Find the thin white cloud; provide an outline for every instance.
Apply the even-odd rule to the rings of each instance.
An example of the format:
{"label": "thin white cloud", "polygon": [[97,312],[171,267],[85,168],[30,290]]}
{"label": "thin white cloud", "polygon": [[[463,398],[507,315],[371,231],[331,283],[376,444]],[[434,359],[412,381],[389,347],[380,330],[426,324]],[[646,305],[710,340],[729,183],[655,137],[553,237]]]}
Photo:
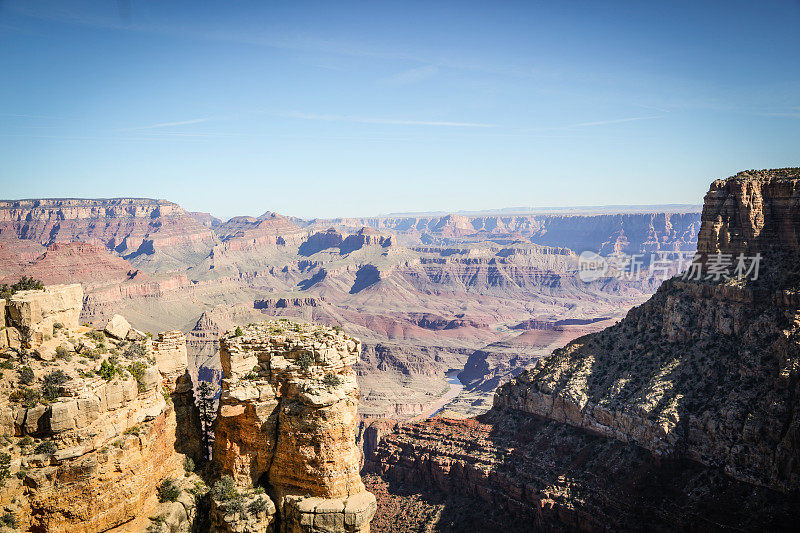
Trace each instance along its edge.
{"label": "thin white cloud", "polygon": [[286,113],[286,117],[308,120],[314,120],[332,122],[350,122],[355,123],[378,124],[413,126],[453,127],[474,128],[491,128],[498,126],[493,124],[466,122],[449,121],[411,120],[374,117],[366,117],[342,115],[303,113]]}
{"label": "thin white cloud", "polygon": [[382,80],[383,83],[390,85],[403,85],[415,83],[435,76],[439,71],[438,67],[434,65],[423,66],[409,69]]}
{"label": "thin white cloud", "polygon": [[565,127],[570,128],[591,127],[608,125],[622,123],[662,118],[664,115],[657,115],[653,116],[634,117],[617,119],[601,121],[580,123],[571,125]]}
{"label": "thin white cloud", "polygon": [[210,119],[208,118],[199,118],[195,119],[181,121],[161,123],[149,125],[118,129],[117,131],[128,131],[139,130],[154,129],[187,125],[196,124],[206,122]]}
{"label": "thin white cloud", "polygon": [[285,113],[284,116],[306,120],[320,120],[326,122],[353,122],[363,124],[394,124],[400,126],[435,126],[459,128],[496,128],[497,124],[484,124],[476,122],[457,122],[437,120],[410,120],[375,117],[362,117],[350,115],[335,115],[311,113]]}

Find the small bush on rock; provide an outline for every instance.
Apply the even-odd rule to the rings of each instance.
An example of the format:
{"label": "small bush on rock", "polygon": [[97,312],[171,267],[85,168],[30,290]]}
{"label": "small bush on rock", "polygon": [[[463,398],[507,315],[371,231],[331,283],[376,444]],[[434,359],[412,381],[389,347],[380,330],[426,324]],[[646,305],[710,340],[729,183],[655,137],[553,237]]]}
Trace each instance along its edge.
{"label": "small bush on rock", "polygon": [[303,370],[307,370],[311,367],[314,362],[314,359],[312,355],[308,353],[304,353],[295,359],[295,363]]}
{"label": "small bush on rock", "polygon": [[254,500],[248,505],[248,512],[252,515],[256,515],[267,510],[267,501],[263,498],[259,497]]}
{"label": "small bush on rock", "polygon": [[52,401],[58,398],[61,386],[69,380],[69,376],[62,370],[56,370],[45,375],[43,379],[42,393],[45,398]]}
{"label": "small bush on rock", "polygon": [[328,388],[332,388],[340,386],[344,382],[338,375],[332,373],[328,373],[323,377],[323,382]]}
{"label": "small bush on rock", "polygon": [[26,366],[20,369],[20,377],[19,379],[22,384],[26,385],[30,385],[35,379],[35,374],[30,366]]}
{"label": "small bush on rock", "polygon": [[239,496],[235,483],[232,477],[226,475],[216,482],[212,490],[212,495],[217,501],[223,502],[231,500]]}
{"label": "small bush on rock", "polygon": [[22,388],[14,390],[9,397],[9,400],[13,402],[19,402],[23,407],[32,408],[39,404],[41,396],[40,391],[27,387],[22,387]]}
{"label": "small bush on rock", "polygon": [[35,454],[51,455],[55,454],[58,449],[57,445],[51,440],[45,440],[38,444],[34,449]]}
{"label": "small bush on rock", "polygon": [[177,486],[172,478],[167,478],[158,486],[158,498],[160,503],[169,502],[175,502],[183,491]]}
{"label": "small bush on rock", "polygon": [[244,502],[244,498],[240,495],[238,495],[228,503],[227,508],[228,512],[237,514],[241,516],[245,514],[247,509]]}
{"label": "small bush on rock", "polygon": [[1,524],[12,529],[16,529],[18,525],[16,517],[12,512],[5,512],[0,519],[0,524]]}
{"label": "small bush on rock", "polygon": [[243,331],[242,331],[241,327],[237,326],[235,330],[234,335],[237,337],[239,337],[243,335]]}

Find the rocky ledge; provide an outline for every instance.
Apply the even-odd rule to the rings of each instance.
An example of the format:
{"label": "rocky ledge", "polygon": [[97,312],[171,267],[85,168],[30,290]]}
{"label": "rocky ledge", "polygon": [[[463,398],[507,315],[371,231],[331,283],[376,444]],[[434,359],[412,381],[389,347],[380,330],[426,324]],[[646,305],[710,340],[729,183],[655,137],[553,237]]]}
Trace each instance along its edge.
{"label": "rocky ledge", "polygon": [[[220,338],[220,357],[224,375],[215,432],[213,463],[224,481],[228,476],[239,491],[266,489],[270,502],[264,507],[274,511],[258,521],[258,531],[313,532],[366,532],[375,510],[375,497],[364,489],[359,473],[361,455],[355,442],[359,391],[353,366],[358,359],[361,349],[360,341],[344,334],[340,329],[278,320],[248,325]],[[244,526],[236,513],[217,513],[215,525],[218,531],[241,531]],[[215,498],[214,508],[224,508],[224,503]]]}
{"label": "rocky ledge", "polygon": [[[80,285],[48,287],[14,294],[3,308],[4,329],[17,332],[0,353],[0,433],[3,437],[0,455],[0,502],[7,509],[1,523],[15,523],[24,530],[55,532],[97,532],[130,523],[145,512],[158,510],[155,494],[168,477],[190,481],[184,471],[186,456],[196,457],[199,451],[195,409],[191,382],[188,378],[185,340],[180,332],[161,334],[157,342],[130,327],[123,317],[115,316],[102,331],[77,324],[83,295]],[[171,512],[174,530],[186,532],[195,509],[193,497],[188,499]]]}

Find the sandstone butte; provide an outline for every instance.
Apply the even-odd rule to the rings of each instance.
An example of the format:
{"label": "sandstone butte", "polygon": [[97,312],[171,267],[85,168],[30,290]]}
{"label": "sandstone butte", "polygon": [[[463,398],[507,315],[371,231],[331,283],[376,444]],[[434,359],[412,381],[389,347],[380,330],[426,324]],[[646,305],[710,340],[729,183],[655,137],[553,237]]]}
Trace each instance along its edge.
{"label": "sandstone butte", "polygon": [[[653,297],[610,328],[575,339],[496,391],[493,408],[484,416],[468,420],[436,419],[389,429],[366,464],[387,479],[462,495],[484,504],[475,518],[504,531],[526,531],[532,522],[551,529],[616,530],[622,529],[695,530],[746,529],[795,530],[800,503],[800,379],[800,168],[745,172],[714,182],[705,198],[696,263],[707,268],[716,253],[762,255],[758,279],[671,279],[664,282]],[[375,527],[392,522],[379,508]]]}
{"label": "sandstone butte", "polygon": [[225,515],[228,503],[216,500],[212,502],[212,520],[219,531],[346,532],[367,532],[376,507],[375,497],[365,489],[360,477],[361,451],[356,445],[359,391],[353,366],[359,358],[361,342],[334,328],[277,320],[250,325],[220,338],[220,357],[224,375],[215,432],[213,459],[215,469],[223,476],[230,476],[238,488],[263,487],[271,498],[264,517],[244,523],[241,517]]}

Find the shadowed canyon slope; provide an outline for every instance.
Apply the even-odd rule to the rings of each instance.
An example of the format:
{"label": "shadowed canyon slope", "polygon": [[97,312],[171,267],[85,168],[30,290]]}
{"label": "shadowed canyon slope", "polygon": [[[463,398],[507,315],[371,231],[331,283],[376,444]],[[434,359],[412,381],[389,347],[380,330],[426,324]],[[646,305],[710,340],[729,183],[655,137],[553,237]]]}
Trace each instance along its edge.
{"label": "shadowed canyon slope", "polygon": [[[369,218],[303,221],[268,212],[259,217],[235,217],[223,223],[207,214],[189,212],[165,200],[131,199],[88,200],[54,199],[0,202],[0,280],[13,283],[22,273],[53,282],[82,282],[87,290],[82,320],[100,324],[118,312],[143,331],[177,328],[187,334],[190,372],[194,379],[219,379],[221,374],[215,338],[236,324],[244,325],[268,316],[288,316],[342,326],[364,340],[364,356],[356,367],[364,397],[360,408],[365,415],[406,417],[420,414],[446,390],[443,374],[500,347],[496,354],[470,367],[484,369],[485,376],[475,376],[474,396],[453,405],[463,413],[486,409],[491,388],[514,375],[540,356],[575,336],[566,331],[557,334],[520,332],[519,325],[533,319],[555,324],[562,320],[614,320],[656,290],[657,280],[582,282],[576,277],[577,253],[586,250],[633,253],[695,250],[700,213],[539,214]],[[509,363],[501,353],[505,342],[520,346],[526,355]]]}
{"label": "shadowed canyon slope", "polygon": [[[797,409],[800,364],[799,235],[800,168],[745,172],[714,182],[705,198],[698,248],[703,254],[689,271],[702,274],[670,279],[645,304],[631,309],[622,321],[602,331],[576,339],[497,389],[492,410],[477,419],[458,421],[439,419],[399,427],[383,438],[369,462],[384,478],[369,484],[376,493],[393,484],[410,483],[487,502],[495,512],[484,518],[488,530],[525,530],[513,517],[527,516],[552,529],[636,529],[645,523],[656,529],[791,529],[800,505],[800,420]],[[760,256],[760,274],[727,279],[712,275],[721,254],[739,255]],[[376,523],[392,519],[379,513]]]}

